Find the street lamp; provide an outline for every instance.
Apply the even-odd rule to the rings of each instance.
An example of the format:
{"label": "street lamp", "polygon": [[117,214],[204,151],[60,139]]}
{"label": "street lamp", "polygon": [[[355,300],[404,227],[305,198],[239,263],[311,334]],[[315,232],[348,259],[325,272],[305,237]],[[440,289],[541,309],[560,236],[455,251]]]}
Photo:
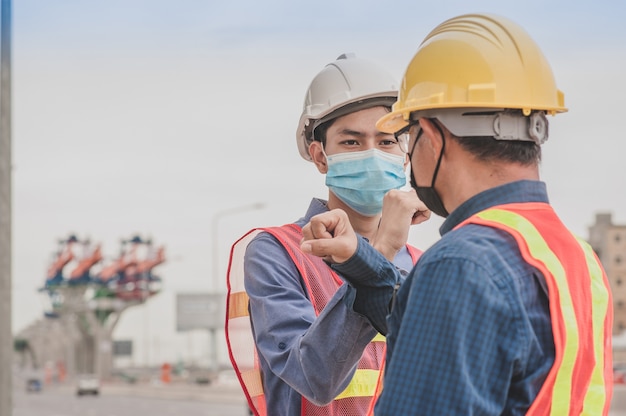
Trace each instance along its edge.
{"label": "street lamp", "polygon": [[249,211],[258,210],[265,208],[265,203],[255,203],[225,210],[215,213],[212,218],[212,247],[213,251],[212,260],[212,275],[211,282],[212,280],[211,288],[213,293],[216,293],[218,289],[219,267],[219,241],[218,224],[220,219],[227,216]]}

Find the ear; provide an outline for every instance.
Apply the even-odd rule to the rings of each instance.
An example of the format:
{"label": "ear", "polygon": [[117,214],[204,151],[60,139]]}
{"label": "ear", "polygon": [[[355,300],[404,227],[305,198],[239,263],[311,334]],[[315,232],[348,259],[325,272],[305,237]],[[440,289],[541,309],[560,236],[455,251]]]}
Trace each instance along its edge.
{"label": "ear", "polygon": [[439,129],[435,126],[434,122],[426,118],[421,118],[419,121],[421,127],[423,131],[421,140],[424,140],[428,145],[433,150],[434,154],[438,156],[440,152],[443,145],[443,137],[442,137]]}
{"label": "ear", "polygon": [[326,174],[328,170],[326,158],[324,152],[322,143],[319,141],[313,140],[309,146],[309,154],[311,157],[313,162],[316,166],[319,172],[323,174]]}

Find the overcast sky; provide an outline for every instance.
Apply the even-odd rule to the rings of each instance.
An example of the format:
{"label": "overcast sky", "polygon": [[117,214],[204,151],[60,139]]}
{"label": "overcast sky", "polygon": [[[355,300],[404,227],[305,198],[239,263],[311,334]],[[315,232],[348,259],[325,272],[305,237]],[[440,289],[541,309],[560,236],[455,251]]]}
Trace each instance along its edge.
{"label": "overcast sky", "polygon": [[[504,15],[522,24],[541,47],[552,66],[558,86],[564,93],[569,112],[550,119],[550,139],[545,145],[542,172],[552,202],[568,227],[585,238],[597,212],[612,212],[615,222],[626,224],[626,180],[624,130],[626,86],[626,3],[606,0],[591,2],[551,1],[363,1],[321,0],[306,3],[290,1],[136,0],[81,1],[77,0],[21,0],[13,2],[13,325],[15,333],[42,316],[45,300],[37,290],[44,284],[45,272],[57,240],[71,233],[102,243],[107,262],[119,251],[119,240],[137,233],[165,246],[168,261],[154,270],[164,278],[164,291],[145,305],[125,312],[113,338],[134,340],[136,363],[207,358],[206,333],[180,334],[175,332],[174,305],[175,293],[197,293],[223,289],[229,246],[250,227],[291,223],[303,215],[312,196],[325,197],[324,177],[298,154],[294,135],[306,89],[312,77],[326,64],[347,51],[381,63],[400,79],[423,37],[442,20],[467,12],[488,12]],[[412,229],[410,242],[425,249],[437,239],[441,218]],[[213,261],[218,261],[219,282],[212,284]],[[256,203],[265,203],[264,209],[236,211]]]}

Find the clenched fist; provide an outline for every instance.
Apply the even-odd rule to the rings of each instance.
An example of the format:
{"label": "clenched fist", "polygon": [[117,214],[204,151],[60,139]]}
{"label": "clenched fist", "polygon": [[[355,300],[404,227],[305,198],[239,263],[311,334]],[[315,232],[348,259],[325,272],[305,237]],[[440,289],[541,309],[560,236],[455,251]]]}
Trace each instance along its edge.
{"label": "clenched fist", "polygon": [[342,263],[346,261],[356,252],[358,243],[356,234],[353,229],[346,213],[340,209],[335,209],[328,212],[317,215],[311,218],[310,222],[303,227],[303,239],[301,245],[303,252],[312,254],[323,258],[327,261],[334,263]]}

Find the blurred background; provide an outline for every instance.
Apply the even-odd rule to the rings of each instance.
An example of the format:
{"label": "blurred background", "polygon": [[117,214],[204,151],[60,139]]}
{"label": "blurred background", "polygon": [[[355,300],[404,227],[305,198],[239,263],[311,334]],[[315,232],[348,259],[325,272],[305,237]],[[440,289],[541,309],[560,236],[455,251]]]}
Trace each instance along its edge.
{"label": "blurred background", "polygon": [[[586,239],[598,213],[610,213],[615,224],[626,224],[626,179],[623,111],[626,94],[626,3],[603,0],[594,2],[542,1],[509,2],[497,1],[320,1],[305,3],[285,1],[131,0],[86,1],[72,0],[21,0],[13,2],[12,66],[13,76],[13,244],[12,331],[17,336],[54,319],[54,291],[46,290],[47,272],[73,235],[82,249],[64,270],[64,279],[98,244],[103,258],[91,268],[92,278],[123,257],[137,236],[140,260],[154,259],[147,249],[163,247],[164,260],[153,267],[156,285],[125,302],[109,338],[132,348],[114,360],[114,367],[159,367],[166,363],[208,368],[229,366],[223,331],[182,325],[176,318],[179,295],[217,295],[206,302],[221,304],[231,243],[252,227],[284,224],[302,217],[312,196],[327,197],[323,175],[299,156],[294,137],[306,89],[313,75],[343,52],[380,62],[400,79],[424,35],[445,19],[467,12],[489,12],[507,16],[522,25],[539,44],[551,65],[570,112],[550,118],[550,140],[545,144],[542,171],[553,204],[571,230]],[[435,216],[427,223],[412,229],[410,243],[425,249],[438,239],[441,219]],[[82,293],[78,297],[93,300],[94,292]],[[114,345],[103,343],[100,349],[112,351]]]}

